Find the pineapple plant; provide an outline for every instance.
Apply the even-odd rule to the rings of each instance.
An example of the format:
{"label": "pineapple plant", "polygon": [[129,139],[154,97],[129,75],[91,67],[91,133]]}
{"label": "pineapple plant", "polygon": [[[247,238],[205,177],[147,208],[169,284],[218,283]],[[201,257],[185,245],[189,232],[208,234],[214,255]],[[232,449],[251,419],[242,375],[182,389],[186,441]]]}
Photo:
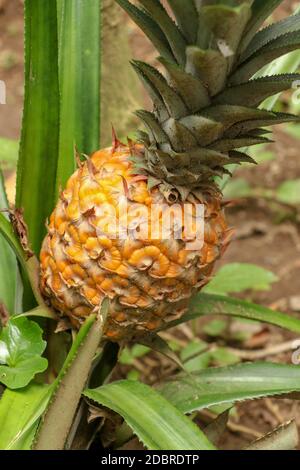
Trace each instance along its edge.
{"label": "pineapple plant", "polygon": [[[132,65],[143,83],[153,103],[153,111],[140,110],[136,113],[147,130],[138,132],[137,141],[123,144],[114,136],[112,147],[95,152],[83,162],[79,160],[77,170],[70,178],[51,216],[40,257],[41,269],[40,284],[44,299],[61,314],[68,317],[74,327],[79,327],[92,312],[97,312],[106,296],[111,300],[105,335],[111,341],[128,340],[150,331],[154,331],[185,312],[190,298],[210,280],[216,262],[227,247],[232,233],[226,223],[219,179],[230,173],[230,165],[254,161],[243,149],[268,141],[266,126],[296,120],[295,116],[266,110],[259,107],[266,98],[289,88],[300,76],[296,74],[255,77],[258,71],[277,58],[299,47],[299,16],[295,15],[258,31],[280,1],[266,2],[247,0],[168,0],[168,11],[159,0],[139,0],[138,7],[126,0],[116,0],[146,34],[158,51],[163,73],[151,65],[134,59]],[[183,219],[180,228],[181,237],[176,239],[170,231],[168,238],[150,236],[151,217],[150,208],[157,204],[162,208],[160,215],[176,206],[184,212],[187,204],[195,217],[197,205],[204,207],[203,243],[191,249],[190,245],[199,235],[196,230],[188,234]],[[110,206],[126,233],[127,237],[111,237]],[[142,217],[137,205],[146,209]]]}
{"label": "pineapple plant", "polygon": [[[141,62],[132,62],[155,104],[153,112],[139,111],[138,115],[146,125],[146,132],[139,131],[136,141],[122,145],[114,135],[112,147],[92,153],[98,147],[100,120],[100,0],[25,0],[25,79],[24,112],[18,169],[16,209],[8,208],[0,170],[0,448],[19,450],[89,449],[92,444],[99,447],[99,433],[103,444],[111,440],[111,431],[105,436],[107,427],[88,421],[91,401],[94,415],[104,416],[102,406],[119,414],[132,430],[132,435],[122,425],[117,429],[114,446],[136,435],[149,450],[215,450],[215,445],[191,417],[204,408],[263,397],[293,397],[299,389],[300,366],[270,362],[229,364],[228,358],[219,365],[198,371],[181,370],[172,377],[161,377],[156,388],[136,380],[113,380],[111,373],[119,360],[120,342],[134,339],[138,350],[143,343],[179,364],[167,335],[143,334],[214,314],[237,317],[272,324],[299,335],[300,320],[293,316],[235,298],[207,291],[194,295],[187,314],[183,314],[191,296],[209,281],[216,261],[228,244],[231,233],[226,224],[221,189],[233,166],[243,161],[252,162],[244,148],[267,140],[265,126],[298,119],[290,115],[270,112],[278,96],[259,106],[264,99],[290,87],[300,76],[292,74],[270,77],[266,75],[295,71],[299,66],[299,51],[289,54],[265,69],[267,63],[299,47],[300,9],[291,17],[261,30],[262,23],[283,0],[219,1],[158,0],[118,1],[144,31],[158,50],[162,67],[157,70]],[[265,449],[294,449],[299,443],[296,422],[290,421],[246,448]],[[150,208],[158,202],[160,219],[176,210],[190,216],[191,226],[185,221],[175,227],[180,236],[155,236],[147,230],[153,217]],[[72,152],[75,140],[80,153],[91,154],[85,161],[78,159],[78,167],[60,195],[58,204],[50,220],[39,263],[38,256],[45,233],[45,219],[51,213],[59,189],[75,170]],[[195,359],[207,353],[188,334],[187,346]],[[199,205],[205,212],[198,245],[197,210]],[[112,214],[121,222],[120,237],[113,237]],[[224,413],[211,426],[225,429]],[[78,330],[70,332],[66,316]],[[55,310],[64,317],[58,325]],[[187,351],[176,349],[182,359]],[[292,359],[298,364],[297,350]]]}

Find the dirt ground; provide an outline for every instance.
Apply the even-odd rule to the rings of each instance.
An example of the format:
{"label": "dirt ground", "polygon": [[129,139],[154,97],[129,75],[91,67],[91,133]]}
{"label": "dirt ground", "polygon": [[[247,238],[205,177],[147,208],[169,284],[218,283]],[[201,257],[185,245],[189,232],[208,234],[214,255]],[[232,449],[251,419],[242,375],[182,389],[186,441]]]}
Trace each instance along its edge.
{"label": "dirt ground", "polygon": [[[300,263],[299,208],[292,209],[258,198],[239,200],[233,207],[226,209],[230,225],[236,228],[235,237],[221,263],[236,262],[247,262],[259,265],[275,273],[279,279],[273,286],[271,290],[257,293],[247,293],[245,297],[261,304],[300,315]],[[18,139],[20,131],[23,94],[23,0],[0,0],[0,79],[5,81],[7,88],[7,104],[0,107],[0,137]],[[300,427],[300,404],[287,400],[264,399],[245,404],[238,405],[235,414],[231,419],[230,426],[222,443],[222,447],[228,449],[240,448],[250,441],[281,423],[295,417]],[[275,143],[269,148],[276,153],[277,158],[252,168],[248,167],[238,170],[234,177],[243,177],[252,185],[271,189],[288,179],[300,178],[300,160],[298,150],[300,140],[295,139],[279,127],[274,133]],[[153,384],[170,369],[170,362],[154,354],[136,362],[142,372],[141,378]],[[295,337],[276,328],[266,326],[247,347],[250,351],[264,348],[268,351],[273,346],[284,342]],[[135,27],[129,23],[129,34],[134,56],[152,61],[155,57],[154,51]],[[279,362],[291,362],[291,351],[279,355],[265,356],[264,360],[270,359]],[[287,0],[276,14],[277,19],[289,11],[298,2]],[[127,374],[127,366],[121,366],[116,373],[119,377]],[[212,417],[204,413],[201,417],[202,422],[208,422]],[[8,184],[13,185],[13,174],[8,174]],[[183,331],[181,335],[188,341],[188,334]],[[131,448],[139,446],[134,440]],[[278,222],[278,212],[282,221]]]}

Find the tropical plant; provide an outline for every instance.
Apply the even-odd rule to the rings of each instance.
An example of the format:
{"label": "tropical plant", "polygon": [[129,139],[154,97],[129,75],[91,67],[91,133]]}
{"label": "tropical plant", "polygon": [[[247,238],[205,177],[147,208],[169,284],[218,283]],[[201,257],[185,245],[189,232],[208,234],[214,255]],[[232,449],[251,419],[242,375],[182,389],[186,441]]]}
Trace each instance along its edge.
{"label": "tropical plant", "polygon": [[[138,142],[121,143],[113,132],[113,147],[99,151],[100,109],[100,0],[25,0],[25,93],[23,122],[17,173],[16,207],[8,209],[3,184],[0,201],[4,212],[0,214],[1,250],[0,280],[3,324],[0,340],[0,381],[3,385],[0,407],[0,448],[5,449],[54,449],[89,448],[99,430],[98,422],[87,425],[88,404],[96,405],[98,416],[107,417],[107,407],[120,415],[146,447],[154,450],[212,450],[216,448],[213,429],[219,428],[219,417],[209,430],[200,429],[193,421],[194,412],[217,405],[268,396],[286,396],[300,390],[300,370],[298,366],[266,363],[240,364],[194,372],[189,371],[158,333],[200,317],[219,314],[269,323],[296,333],[300,333],[300,319],[224,295],[231,291],[226,283],[199,293],[210,279],[215,262],[227,246],[230,236],[224,215],[221,188],[230,170],[226,167],[253,160],[239,148],[267,142],[265,127],[278,123],[298,121],[298,116],[270,111],[276,100],[264,100],[289,88],[300,76],[293,73],[299,66],[300,18],[299,13],[261,30],[263,23],[282,0],[167,1],[176,19],[176,25],[159,0],[139,0],[140,8],[125,0],[116,0],[143,30],[158,50],[167,78],[151,66],[139,61],[132,63],[154,103],[154,111],[137,112],[148,130],[138,132]],[[176,363],[181,372],[154,388],[135,380],[109,381],[118,359],[119,348],[130,342],[142,344],[163,354]],[[204,243],[202,247],[188,246],[198,237],[193,224],[189,235],[185,225],[180,225],[180,239],[151,239],[143,227],[144,217],[134,210],[137,203],[146,208],[155,203],[183,208],[188,201],[195,217],[198,204],[205,207]],[[295,424],[289,424],[253,445],[257,448],[294,448],[298,442]],[[111,218],[102,218],[102,210],[109,201],[126,231],[125,239],[110,237]],[[116,430],[116,442],[123,443],[132,433],[123,424]],[[254,271],[260,287],[272,282],[270,274]],[[123,221],[124,200],[131,211],[131,219]],[[128,238],[128,230],[135,234],[139,231],[139,237]],[[273,60],[292,52],[274,64]],[[58,202],[45,229],[58,197]]]}

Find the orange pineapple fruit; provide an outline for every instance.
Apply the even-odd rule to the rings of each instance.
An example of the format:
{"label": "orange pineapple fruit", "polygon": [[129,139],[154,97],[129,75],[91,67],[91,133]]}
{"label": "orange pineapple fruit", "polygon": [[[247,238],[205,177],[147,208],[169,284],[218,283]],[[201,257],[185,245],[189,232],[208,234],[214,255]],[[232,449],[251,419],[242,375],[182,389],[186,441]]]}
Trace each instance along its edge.
{"label": "orange pineapple fruit", "polygon": [[[266,98],[287,88],[300,77],[296,74],[250,79],[256,72],[272,60],[299,47],[299,14],[257,32],[263,22],[281,1],[234,0],[168,1],[177,23],[158,0],[139,0],[140,8],[125,0],[116,0],[140,26],[159,51],[161,63],[165,69],[164,75],[150,65],[135,60],[132,64],[153,100],[153,112],[137,111],[148,132],[138,131],[138,143],[129,141],[127,147],[114,138],[113,146],[96,152],[83,162],[69,180],[51,217],[41,252],[41,290],[47,302],[62,315],[68,317],[74,327],[78,327],[91,312],[98,312],[104,297],[111,299],[105,334],[106,338],[115,341],[132,340],[135,336],[156,330],[186,312],[190,297],[209,282],[216,261],[227,247],[231,233],[226,224],[218,180],[228,172],[227,165],[254,161],[245,153],[236,149],[267,142],[265,126],[297,119],[291,115],[272,112],[257,108]],[[151,208],[158,207],[158,223],[163,224],[165,213],[176,207],[183,217],[176,230],[180,237],[174,237],[175,227],[154,237],[151,229],[154,217]],[[199,232],[195,224],[197,207],[204,207],[204,223],[199,245]],[[184,216],[188,206],[193,225],[187,230]]]}

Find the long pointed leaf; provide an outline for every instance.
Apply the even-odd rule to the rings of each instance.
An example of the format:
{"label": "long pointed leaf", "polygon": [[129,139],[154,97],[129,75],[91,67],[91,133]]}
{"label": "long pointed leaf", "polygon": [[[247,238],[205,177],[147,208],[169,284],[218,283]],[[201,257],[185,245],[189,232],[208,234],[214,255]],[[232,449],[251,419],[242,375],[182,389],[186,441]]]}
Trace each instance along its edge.
{"label": "long pointed leaf", "polygon": [[241,300],[221,295],[206,294],[202,293],[195,296],[191,300],[189,312],[177,320],[171,322],[166,326],[169,328],[196,318],[206,315],[225,315],[259,321],[275,325],[296,333],[300,333],[300,320],[289,315],[274,311],[265,307]]}
{"label": "long pointed leaf", "polygon": [[56,182],[56,196],[61,185],[64,187],[67,180],[75,170],[74,147],[81,153],[89,154],[98,149],[100,136],[100,0],[58,0],[59,50],[59,80],[61,97],[60,110],[60,124],[59,155]]}
{"label": "long pointed leaf", "polygon": [[182,412],[187,413],[204,408],[219,404],[241,401],[267,396],[282,395],[300,390],[300,370],[299,366],[268,363],[256,363],[254,364],[240,364],[228,367],[220,368],[210,368],[194,374],[182,374],[162,385],[159,389],[162,394]]}
{"label": "long pointed leaf", "polygon": [[243,50],[247,46],[249,42],[264,22],[277,7],[281,4],[283,0],[254,0],[252,7],[252,16],[247,27],[247,33],[244,38],[241,48]]}
{"label": "long pointed leaf", "polygon": [[219,104],[223,104],[245,106],[251,106],[255,107],[259,105],[267,98],[272,95],[274,95],[291,88],[294,82],[300,80],[300,74],[281,74],[283,75],[270,76],[254,79],[228,88],[214,99],[214,103]]}
{"label": "long pointed leaf", "polygon": [[288,17],[281,21],[273,24],[260,31],[256,34],[244,53],[242,54],[241,61],[246,60],[259,49],[278,37],[282,36],[288,32],[297,31],[300,29],[300,15],[296,14]]}
{"label": "long pointed leaf", "polygon": [[195,424],[183,415],[163,397],[157,392],[150,387],[136,381],[125,380],[100,387],[93,390],[89,389],[84,392],[84,395],[96,402],[113,410],[121,415],[143,443],[151,450],[213,450],[214,448],[205,435],[197,428]]}
{"label": "long pointed leaf", "polygon": [[55,199],[55,188],[58,146],[59,99],[58,76],[58,61],[57,20],[56,3],[52,0],[25,0],[25,96],[22,133],[18,166],[16,206],[24,209],[24,217],[28,226],[31,245],[35,253],[39,252],[42,240],[46,232],[45,221],[52,211]]}

